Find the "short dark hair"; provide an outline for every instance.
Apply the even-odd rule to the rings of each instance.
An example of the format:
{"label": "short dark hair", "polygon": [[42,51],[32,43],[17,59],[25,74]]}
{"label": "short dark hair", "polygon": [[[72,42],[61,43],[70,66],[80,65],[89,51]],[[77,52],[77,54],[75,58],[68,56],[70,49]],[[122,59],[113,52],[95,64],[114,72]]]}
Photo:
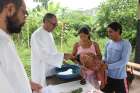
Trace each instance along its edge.
{"label": "short dark hair", "polygon": [[51,13],[46,13],[43,19],[43,23],[45,23],[46,20],[49,20],[53,18],[54,17],[56,17],[56,15]]}
{"label": "short dark hair", "polygon": [[120,23],[116,22],[114,22],[110,23],[107,27],[110,28],[114,29],[113,30],[117,32],[117,30],[120,34],[121,36],[122,32],[122,27]]}
{"label": "short dark hair", "polygon": [[22,4],[23,0],[0,0],[0,14],[4,8],[7,4],[12,3],[15,5],[16,9],[20,9],[19,8]]}
{"label": "short dark hair", "polygon": [[78,31],[78,34],[83,33],[89,35],[87,34],[91,34],[90,33],[91,28],[87,25],[83,25],[83,27],[82,25]]}

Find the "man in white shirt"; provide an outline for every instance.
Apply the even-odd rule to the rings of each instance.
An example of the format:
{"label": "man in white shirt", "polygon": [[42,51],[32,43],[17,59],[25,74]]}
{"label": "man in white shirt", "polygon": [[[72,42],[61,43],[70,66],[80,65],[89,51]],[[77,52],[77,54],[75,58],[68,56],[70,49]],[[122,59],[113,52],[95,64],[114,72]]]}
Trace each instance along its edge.
{"label": "man in white shirt", "polygon": [[57,19],[55,15],[51,13],[48,13],[44,16],[43,21],[43,26],[42,26],[33,33],[31,37],[31,49],[32,53],[31,54],[32,58],[31,67],[32,80],[42,85],[42,86],[46,86],[46,77],[53,76],[51,75],[55,74],[54,68],[56,67],[60,67],[63,63],[63,60],[66,59],[72,58],[72,56],[70,54],[66,53],[61,53],[57,51],[53,36],[52,35],[53,30],[54,30],[57,25]]}
{"label": "man in white shirt", "polygon": [[35,83],[28,80],[27,75],[22,64],[21,63],[20,59],[16,51],[15,45],[14,44],[12,40],[10,35],[13,33],[19,33],[21,30],[21,28],[25,22],[25,21],[27,14],[26,8],[25,4],[23,0],[0,0],[0,93],[32,93],[32,89],[34,91],[40,92],[38,91],[42,88],[41,87],[40,85]]}

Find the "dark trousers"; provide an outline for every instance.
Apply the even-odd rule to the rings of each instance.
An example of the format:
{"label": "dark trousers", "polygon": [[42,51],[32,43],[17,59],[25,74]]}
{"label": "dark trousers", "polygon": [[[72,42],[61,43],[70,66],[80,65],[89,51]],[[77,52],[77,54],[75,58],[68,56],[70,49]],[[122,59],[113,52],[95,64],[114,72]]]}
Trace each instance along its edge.
{"label": "dark trousers", "polygon": [[102,89],[101,90],[105,93],[128,93],[128,87],[126,79],[115,79],[108,77],[107,78],[107,85]]}

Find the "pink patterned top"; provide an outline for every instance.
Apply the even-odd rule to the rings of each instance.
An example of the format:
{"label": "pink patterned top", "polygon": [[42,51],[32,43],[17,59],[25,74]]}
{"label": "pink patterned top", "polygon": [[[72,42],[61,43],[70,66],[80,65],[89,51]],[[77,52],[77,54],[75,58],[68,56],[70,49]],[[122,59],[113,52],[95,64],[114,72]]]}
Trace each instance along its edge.
{"label": "pink patterned top", "polygon": [[[81,73],[83,76],[82,77],[87,80],[97,88],[99,88],[99,86],[95,72],[95,71],[89,69],[83,66],[79,67],[81,68]],[[86,53],[92,53],[96,55],[95,45],[93,44],[88,48],[82,48],[82,46],[78,46],[77,49],[77,54]],[[93,67],[95,70],[99,68],[98,67],[99,63],[96,63],[95,61],[96,67]]]}
{"label": "pink patterned top", "polygon": [[77,50],[78,48],[77,53],[77,54],[86,53],[92,53],[96,55],[96,52],[94,44],[93,44],[88,48],[82,48],[82,46],[78,46]]}

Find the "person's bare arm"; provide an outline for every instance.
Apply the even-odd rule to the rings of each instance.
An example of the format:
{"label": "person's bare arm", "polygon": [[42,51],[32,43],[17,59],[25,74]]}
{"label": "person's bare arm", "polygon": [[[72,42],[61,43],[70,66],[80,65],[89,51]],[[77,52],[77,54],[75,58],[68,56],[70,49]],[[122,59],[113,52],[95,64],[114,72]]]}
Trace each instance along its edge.
{"label": "person's bare arm", "polygon": [[73,57],[73,59],[71,59],[74,63],[78,63],[76,59],[77,50],[78,46],[78,42],[74,44],[72,53]]}
{"label": "person's bare arm", "polygon": [[99,43],[93,42],[94,44],[96,53],[99,59],[102,59],[102,55],[98,44]]}
{"label": "person's bare arm", "polygon": [[64,53],[64,58],[65,60],[63,61],[70,59],[74,58],[73,57],[73,55],[69,53]]}

